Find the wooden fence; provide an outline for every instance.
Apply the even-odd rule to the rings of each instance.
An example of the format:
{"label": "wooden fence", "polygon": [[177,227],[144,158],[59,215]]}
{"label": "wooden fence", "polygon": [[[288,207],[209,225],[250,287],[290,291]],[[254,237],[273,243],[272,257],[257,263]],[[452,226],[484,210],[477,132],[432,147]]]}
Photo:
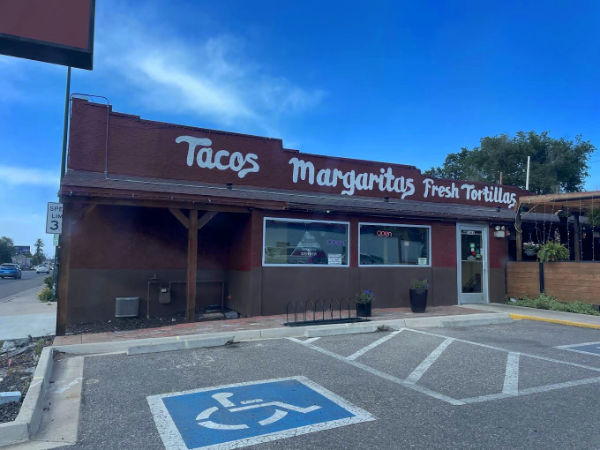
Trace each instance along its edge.
{"label": "wooden fence", "polygon": [[[543,264],[544,286],[544,292],[562,301],[579,301],[591,304],[600,305],[600,263],[562,262]],[[533,298],[539,296],[540,290],[539,264],[535,262],[509,262],[507,266],[507,296],[516,298],[525,297]]]}

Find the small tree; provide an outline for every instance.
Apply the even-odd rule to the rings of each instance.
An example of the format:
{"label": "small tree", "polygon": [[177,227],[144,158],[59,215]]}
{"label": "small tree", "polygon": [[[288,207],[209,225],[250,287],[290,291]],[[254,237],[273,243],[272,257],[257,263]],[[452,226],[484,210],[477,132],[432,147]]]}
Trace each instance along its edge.
{"label": "small tree", "polygon": [[5,236],[0,238],[0,263],[8,262],[8,263],[12,262],[11,257],[15,255],[14,243],[12,239]]}
{"label": "small tree", "polygon": [[46,259],[42,249],[43,249],[44,245],[43,241],[39,237],[34,244],[35,250],[35,252],[32,258],[32,264],[34,265],[38,265],[44,262]]}

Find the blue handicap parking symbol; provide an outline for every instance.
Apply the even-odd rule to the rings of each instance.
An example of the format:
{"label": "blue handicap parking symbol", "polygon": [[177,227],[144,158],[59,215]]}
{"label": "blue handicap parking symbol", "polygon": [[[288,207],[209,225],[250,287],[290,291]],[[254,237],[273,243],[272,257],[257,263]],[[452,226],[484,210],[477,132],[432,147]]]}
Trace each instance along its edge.
{"label": "blue handicap parking symbol", "polygon": [[565,346],[568,350],[576,351],[582,353],[589,353],[593,354],[597,356],[600,356],[600,342],[595,342],[597,343],[591,343],[576,345],[572,345],[567,347]]}
{"label": "blue handicap parking symbol", "polygon": [[373,416],[306,378],[301,376],[289,378],[243,383],[151,396],[147,399],[160,435],[167,449],[201,449],[212,448],[227,449],[240,447],[361,422],[374,420]]}

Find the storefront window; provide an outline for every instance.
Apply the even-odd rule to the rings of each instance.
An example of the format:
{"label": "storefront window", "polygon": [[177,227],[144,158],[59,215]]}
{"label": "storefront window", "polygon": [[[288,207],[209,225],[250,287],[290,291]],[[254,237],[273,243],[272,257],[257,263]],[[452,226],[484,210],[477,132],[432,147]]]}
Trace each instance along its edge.
{"label": "storefront window", "polygon": [[381,265],[416,265],[427,266],[431,265],[429,240],[430,232],[430,226],[417,226],[378,224],[359,224],[360,231],[359,235],[360,265],[368,266]]}
{"label": "storefront window", "polygon": [[297,220],[265,219],[264,240],[264,252],[263,257],[264,265],[307,265],[348,266],[348,224],[339,222],[303,221]]}

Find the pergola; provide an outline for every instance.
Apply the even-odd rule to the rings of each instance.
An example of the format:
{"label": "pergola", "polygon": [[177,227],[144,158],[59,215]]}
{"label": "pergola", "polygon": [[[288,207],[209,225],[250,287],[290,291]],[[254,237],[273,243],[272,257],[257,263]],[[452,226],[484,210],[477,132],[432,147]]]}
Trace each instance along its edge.
{"label": "pergola", "polygon": [[515,227],[517,232],[516,238],[517,254],[517,261],[522,260],[522,233],[521,222],[523,215],[531,213],[554,214],[564,213],[574,218],[575,261],[581,261],[581,249],[579,241],[580,231],[580,216],[584,216],[588,215],[595,209],[600,209],[600,191],[591,191],[589,192],[580,192],[560,194],[552,194],[520,197],[516,207]]}

